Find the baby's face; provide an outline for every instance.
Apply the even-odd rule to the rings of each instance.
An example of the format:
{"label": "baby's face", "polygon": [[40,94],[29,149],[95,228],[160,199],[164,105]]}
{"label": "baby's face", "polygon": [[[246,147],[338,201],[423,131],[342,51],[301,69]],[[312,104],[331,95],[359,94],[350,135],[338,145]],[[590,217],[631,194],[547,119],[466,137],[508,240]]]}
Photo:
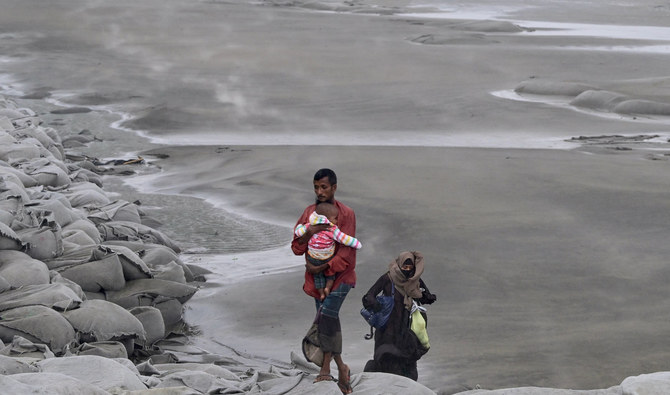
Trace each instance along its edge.
{"label": "baby's face", "polygon": [[330,222],[334,225],[337,225],[338,216],[337,215],[333,216],[332,215],[327,217]]}

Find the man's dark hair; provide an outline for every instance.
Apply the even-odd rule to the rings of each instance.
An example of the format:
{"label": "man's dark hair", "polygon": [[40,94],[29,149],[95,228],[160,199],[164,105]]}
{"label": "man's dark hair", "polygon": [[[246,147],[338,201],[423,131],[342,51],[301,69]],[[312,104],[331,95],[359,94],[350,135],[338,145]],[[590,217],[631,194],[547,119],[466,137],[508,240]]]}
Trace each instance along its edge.
{"label": "man's dark hair", "polygon": [[330,169],[326,168],[324,168],[317,171],[314,176],[314,181],[315,181],[319,180],[325,177],[328,177],[329,182],[332,186],[333,185],[337,184],[337,177],[334,171]]}

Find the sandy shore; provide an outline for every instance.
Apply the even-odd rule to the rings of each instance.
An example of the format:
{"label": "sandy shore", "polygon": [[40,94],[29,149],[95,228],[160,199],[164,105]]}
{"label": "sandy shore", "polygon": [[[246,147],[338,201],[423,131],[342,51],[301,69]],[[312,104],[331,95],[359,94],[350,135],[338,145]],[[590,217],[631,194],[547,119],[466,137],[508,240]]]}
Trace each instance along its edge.
{"label": "sandy shore", "polygon": [[[496,1],[478,0],[479,7],[454,6],[449,19],[400,15],[417,9],[375,9],[370,4],[333,2],[282,2],[244,3],[120,2],[101,10],[94,2],[72,1],[79,25],[71,30],[70,8],[51,3],[35,13],[26,1],[8,1],[2,14],[3,88],[32,108],[43,104],[47,123],[77,131],[86,127],[103,135],[103,143],[91,148],[94,155],[139,152],[162,170],[130,181],[140,192],[115,184],[122,196],[140,196],[166,224],[165,231],[185,246],[185,258],[211,265],[219,273],[190,302],[185,316],[202,329],[201,344],[215,347],[218,343],[284,361],[295,350],[314,313],[312,302],[301,291],[300,259],[286,252],[292,224],[312,198],[311,178],[317,167],[332,167],[341,178],[337,196],[357,211],[359,237],[366,247],[359,254],[359,281],[342,309],[346,359],[358,373],[373,350],[358,312],[362,295],[400,250],[415,249],[427,256],[426,280],[439,301],[428,309],[432,349],[419,363],[419,382],[440,393],[454,393],[478,386],[491,389],[526,386],[580,389],[608,388],[633,375],[667,370],[668,352],[662,347],[670,325],[664,315],[667,297],[668,151],[668,88],[666,35],[668,6],[654,1],[603,6],[597,2],[522,2],[501,8]],[[52,108],[64,106],[89,107],[92,113],[51,114]],[[121,131],[107,126],[121,115],[130,117],[120,124],[131,130]],[[645,136],[641,139],[605,137],[614,135]],[[413,2],[393,2],[392,7],[403,7]],[[581,135],[595,138],[568,141]]]}

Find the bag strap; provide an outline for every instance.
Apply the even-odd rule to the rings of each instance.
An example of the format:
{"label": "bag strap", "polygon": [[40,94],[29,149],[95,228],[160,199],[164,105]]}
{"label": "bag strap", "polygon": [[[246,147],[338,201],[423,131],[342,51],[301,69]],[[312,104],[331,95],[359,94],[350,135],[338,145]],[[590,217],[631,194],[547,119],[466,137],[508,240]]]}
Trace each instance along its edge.
{"label": "bag strap", "polygon": [[370,326],[370,333],[364,335],[364,339],[369,340],[371,340],[374,336],[374,327],[372,326]]}

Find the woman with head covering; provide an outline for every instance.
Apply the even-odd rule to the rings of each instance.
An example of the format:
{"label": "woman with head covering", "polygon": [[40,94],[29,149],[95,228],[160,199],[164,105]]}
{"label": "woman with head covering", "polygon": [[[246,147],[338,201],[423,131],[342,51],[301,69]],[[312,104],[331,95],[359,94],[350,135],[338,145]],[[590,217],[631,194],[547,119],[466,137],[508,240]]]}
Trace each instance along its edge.
{"label": "woman with head covering", "polygon": [[369,372],[382,372],[400,375],[416,380],[418,379],[417,362],[428,350],[410,327],[410,316],[416,304],[431,304],[436,300],[436,296],[431,293],[421,278],[424,270],[424,263],[422,253],[414,251],[404,251],[399,254],[397,258],[390,263],[388,272],[382,275],[363,297],[362,301],[365,308],[377,311],[382,309],[376,297],[381,294],[387,296],[394,295],[394,305],[386,325],[382,328],[377,329],[374,337],[375,341],[373,359],[367,362],[364,371]]}

